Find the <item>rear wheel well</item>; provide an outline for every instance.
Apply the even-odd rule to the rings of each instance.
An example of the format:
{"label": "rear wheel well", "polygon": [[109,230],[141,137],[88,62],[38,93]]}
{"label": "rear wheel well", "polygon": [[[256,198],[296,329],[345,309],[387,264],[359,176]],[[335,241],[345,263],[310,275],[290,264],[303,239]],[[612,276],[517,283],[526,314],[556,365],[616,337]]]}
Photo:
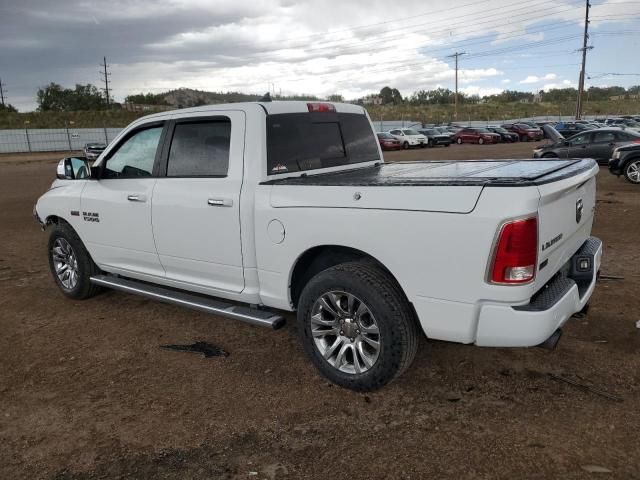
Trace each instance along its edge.
{"label": "rear wheel well", "polygon": [[302,291],[307,283],[318,273],[341,263],[356,261],[366,261],[378,267],[389,275],[402,291],[396,279],[384,265],[372,256],[362,251],[353,248],[333,245],[328,245],[311,248],[301,255],[296,263],[292,274],[290,287],[292,304],[296,308]]}

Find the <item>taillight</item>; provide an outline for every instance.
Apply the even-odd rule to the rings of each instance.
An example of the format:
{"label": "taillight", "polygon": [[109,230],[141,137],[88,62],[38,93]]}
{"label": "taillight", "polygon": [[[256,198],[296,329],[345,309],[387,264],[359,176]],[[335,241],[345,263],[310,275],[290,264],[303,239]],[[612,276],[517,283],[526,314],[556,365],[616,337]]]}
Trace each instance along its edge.
{"label": "taillight", "polygon": [[503,225],[500,231],[492,261],[491,275],[490,279],[492,283],[507,284],[521,284],[529,282],[535,278],[538,246],[538,239],[537,216],[526,219],[512,221]]}
{"label": "taillight", "polygon": [[326,103],[315,102],[311,103],[307,103],[309,113],[310,112],[336,112],[335,106],[332,104]]}

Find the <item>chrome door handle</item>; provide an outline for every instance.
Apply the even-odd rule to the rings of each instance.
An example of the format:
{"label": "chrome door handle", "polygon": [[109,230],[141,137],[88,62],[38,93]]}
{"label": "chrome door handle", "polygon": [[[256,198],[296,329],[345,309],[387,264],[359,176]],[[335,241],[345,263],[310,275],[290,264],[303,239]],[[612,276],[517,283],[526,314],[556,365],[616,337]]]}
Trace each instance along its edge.
{"label": "chrome door handle", "polygon": [[223,199],[209,198],[207,202],[209,206],[213,206],[230,207],[234,204],[232,199]]}
{"label": "chrome door handle", "polygon": [[143,195],[135,194],[131,194],[127,196],[127,200],[134,202],[145,202],[146,200],[145,196]]}

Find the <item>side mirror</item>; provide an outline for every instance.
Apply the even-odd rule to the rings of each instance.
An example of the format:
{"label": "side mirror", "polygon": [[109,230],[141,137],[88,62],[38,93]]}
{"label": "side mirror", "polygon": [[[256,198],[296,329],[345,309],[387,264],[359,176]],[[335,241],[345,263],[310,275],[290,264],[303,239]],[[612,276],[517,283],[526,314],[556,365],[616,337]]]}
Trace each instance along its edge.
{"label": "side mirror", "polygon": [[564,146],[570,146],[571,144],[571,142],[567,140],[564,140],[563,143]]}
{"label": "side mirror", "polygon": [[56,173],[58,179],[70,180],[81,179],[88,179],[90,176],[90,168],[87,159],[83,157],[69,157],[63,159],[58,163]]}

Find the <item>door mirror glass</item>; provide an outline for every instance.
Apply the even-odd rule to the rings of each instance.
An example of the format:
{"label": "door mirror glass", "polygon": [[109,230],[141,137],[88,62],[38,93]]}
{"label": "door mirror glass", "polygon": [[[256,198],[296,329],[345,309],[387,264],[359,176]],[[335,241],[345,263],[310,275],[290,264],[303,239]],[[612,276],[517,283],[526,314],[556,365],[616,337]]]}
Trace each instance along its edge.
{"label": "door mirror glass", "polygon": [[90,168],[89,163],[85,157],[69,157],[63,159],[57,164],[57,179],[73,180],[78,179],[88,179],[90,176]]}

